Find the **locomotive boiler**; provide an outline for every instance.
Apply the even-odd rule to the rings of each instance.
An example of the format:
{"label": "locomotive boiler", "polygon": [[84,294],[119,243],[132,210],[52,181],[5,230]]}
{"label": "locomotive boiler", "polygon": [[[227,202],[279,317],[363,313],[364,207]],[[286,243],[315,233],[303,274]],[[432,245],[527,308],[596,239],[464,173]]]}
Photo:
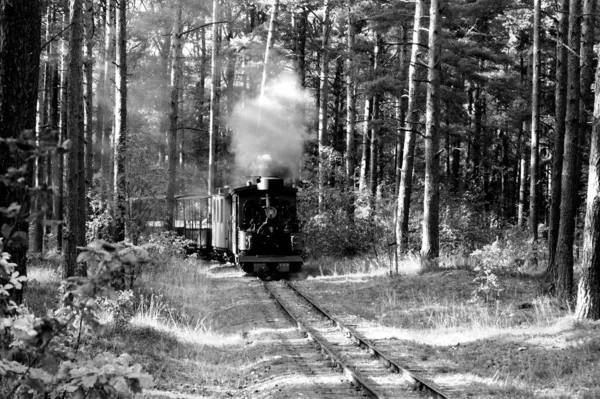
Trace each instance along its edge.
{"label": "locomotive boiler", "polygon": [[197,244],[201,253],[215,252],[222,258],[233,262],[246,272],[266,276],[293,273],[299,271],[303,263],[301,234],[297,217],[297,188],[286,186],[280,177],[252,177],[245,186],[234,188],[223,188],[216,194],[208,198],[210,211],[208,216],[210,223],[204,222],[197,236]]}

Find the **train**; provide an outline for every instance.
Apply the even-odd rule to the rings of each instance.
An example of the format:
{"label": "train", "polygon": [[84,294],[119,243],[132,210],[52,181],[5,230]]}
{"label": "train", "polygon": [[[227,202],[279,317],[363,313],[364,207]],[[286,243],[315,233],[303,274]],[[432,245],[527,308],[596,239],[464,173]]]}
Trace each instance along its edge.
{"label": "train", "polygon": [[247,273],[264,277],[283,276],[299,272],[303,264],[302,249],[302,238],[297,211],[297,188],[284,184],[284,179],[274,176],[251,176],[244,186],[219,188],[215,194],[209,196],[181,195],[176,198],[176,203],[174,228],[178,235],[184,236],[193,242],[191,248],[202,257],[215,256],[219,259],[233,263]]}

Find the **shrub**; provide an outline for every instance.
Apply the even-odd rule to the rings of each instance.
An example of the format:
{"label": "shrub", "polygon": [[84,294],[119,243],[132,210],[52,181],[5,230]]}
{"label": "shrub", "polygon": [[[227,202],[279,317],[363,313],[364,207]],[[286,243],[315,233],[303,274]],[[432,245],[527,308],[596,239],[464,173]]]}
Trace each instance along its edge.
{"label": "shrub", "polygon": [[0,394],[4,399],[19,398],[86,398],[118,398],[138,392],[152,384],[151,376],[141,372],[141,365],[131,365],[131,357],[125,354],[119,356],[109,353],[103,353],[89,359],[80,349],[81,340],[86,336],[101,334],[105,328],[99,321],[100,304],[108,299],[119,300],[112,286],[117,281],[121,281],[126,274],[127,264],[144,263],[146,258],[136,256],[144,251],[134,251],[129,248],[124,249],[105,243],[87,247],[78,259],[91,265],[89,277],[71,277],[63,282],[63,306],[52,314],[37,318],[30,314],[24,306],[17,306],[10,298],[10,291],[20,289],[24,278],[14,271],[15,265],[9,262],[8,254],[2,252],[2,244],[0,240],[0,312],[2,329],[0,335],[3,355],[0,359]]}

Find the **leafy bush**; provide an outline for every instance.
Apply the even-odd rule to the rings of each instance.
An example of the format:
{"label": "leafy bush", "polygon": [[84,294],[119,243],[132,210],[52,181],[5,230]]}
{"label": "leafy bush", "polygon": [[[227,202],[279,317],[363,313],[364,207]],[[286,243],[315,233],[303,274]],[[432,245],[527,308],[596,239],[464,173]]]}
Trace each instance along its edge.
{"label": "leafy bush", "polygon": [[152,376],[141,372],[141,365],[131,365],[131,357],[125,354],[118,357],[110,353],[103,353],[89,359],[79,348],[83,337],[102,333],[105,328],[100,322],[101,304],[109,300],[118,301],[118,296],[112,286],[126,278],[129,266],[147,263],[143,249],[100,243],[87,247],[78,259],[89,264],[89,277],[71,277],[63,282],[63,306],[52,314],[37,318],[30,314],[24,306],[18,306],[10,298],[10,291],[20,289],[25,278],[14,271],[15,265],[9,262],[9,255],[2,251],[2,244],[0,240],[0,323],[2,327],[0,331],[1,352],[0,365],[0,394],[4,399],[19,398],[115,398],[128,396],[152,385]]}

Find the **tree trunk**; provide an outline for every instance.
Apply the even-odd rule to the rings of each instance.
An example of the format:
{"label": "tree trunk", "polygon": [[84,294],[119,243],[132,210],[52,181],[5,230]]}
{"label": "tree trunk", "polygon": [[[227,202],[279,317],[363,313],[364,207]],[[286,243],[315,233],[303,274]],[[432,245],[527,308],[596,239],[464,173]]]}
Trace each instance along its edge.
{"label": "tree trunk", "polygon": [[403,160],[403,146],[405,135],[403,128],[403,122],[405,119],[405,109],[404,92],[406,89],[406,55],[407,29],[403,24],[401,27],[401,40],[402,44],[398,45],[399,79],[399,85],[396,101],[396,108],[395,108],[397,123],[396,153],[395,162],[395,185],[394,196],[398,196],[401,178],[401,167]]}
{"label": "tree trunk", "polygon": [[[46,59],[42,61],[40,69],[38,96],[38,108],[36,128],[36,141],[38,146],[42,145],[46,135],[45,131],[48,127],[48,109],[50,86],[50,46],[47,46],[45,53]],[[38,192],[34,199],[34,206],[35,216],[33,234],[30,238],[30,247],[32,252],[42,254],[44,247],[44,218],[47,198],[43,192]],[[40,187],[46,183],[45,178],[46,159],[40,156],[35,159],[35,186]],[[47,5],[45,16],[46,21],[45,42],[49,42],[51,36],[52,22],[52,5]]]}
{"label": "tree trunk", "polygon": [[[378,152],[379,148],[378,129],[376,126],[376,123],[371,123],[370,136],[370,146],[369,179],[369,190],[371,198],[370,202],[371,212],[374,210],[375,202],[375,198],[378,182]],[[372,99],[373,104],[372,121],[376,121],[379,119],[380,107],[379,95],[374,95]]]}
{"label": "tree trunk", "polygon": [[416,105],[417,83],[416,79],[417,75],[417,68],[420,40],[420,33],[421,19],[423,12],[423,0],[416,0],[413,29],[413,33],[411,55],[408,77],[409,81],[408,86],[408,96],[407,113],[405,125],[405,138],[401,178],[400,188],[398,196],[398,201],[396,225],[395,232],[396,230],[397,253],[398,259],[407,250],[408,238],[410,199],[412,192],[412,178],[414,161],[415,143],[416,133],[418,129],[418,113]]}
{"label": "tree trunk", "polygon": [[125,240],[126,216],[126,191],[127,187],[126,172],[127,140],[127,15],[126,13],[128,0],[116,0],[116,60],[115,85],[115,108],[114,112],[115,126],[114,132],[115,136],[114,145],[114,213],[113,217],[115,226],[114,239],[116,242]]}
{"label": "tree trunk", "polygon": [[[527,182],[528,180],[526,152],[523,143],[522,145],[521,154],[520,169],[519,190],[517,220],[517,225],[522,228],[525,224],[526,216],[525,208],[526,209]],[[524,128],[525,132],[528,130]]]}
{"label": "tree trunk", "polygon": [[363,123],[363,128],[361,152],[361,159],[359,179],[359,192],[364,192],[367,187],[367,177],[369,161],[370,147],[369,139],[370,125],[370,121],[372,117],[373,99],[372,97],[368,97],[365,99]]}
{"label": "tree trunk", "polygon": [[541,0],[534,0],[534,7],[533,46],[533,56],[532,99],[532,113],[531,136],[530,169],[530,207],[528,223],[530,238],[534,243],[537,240],[538,236],[538,185],[539,153],[540,117],[540,74],[541,70],[540,49],[540,31],[541,9]]}
{"label": "tree trunk", "polygon": [[580,64],[578,55],[580,48],[580,30],[581,0],[571,0],[570,4],[569,25],[569,45],[570,51],[568,55],[568,80],[566,114],[566,123],[564,147],[564,155],[562,171],[560,219],[555,261],[555,266],[550,266],[550,270],[556,273],[550,276],[550,291],[563,300],[571,301],[573,288],[573,250],[575,223],[575,211],[576,183],[574,179],[576,175],[576,157],[579,156],[578,149],[579,118],[580,80]]}
{"label": "tree trunk", "polygon": [[[348,189],[352,192],[354,191],[355,169],[356,165],[355,154],[355,141],[354,137],[355,133],[356,113],[356,80],[354,70],[353,56],[355,39],[355,32],[353,16],[352,14],[353,0],[350,0],[348,5],[347,28],[347,44],[346,67],[346,108],[346,182]],[[349,216],[353,215],[354,211],[354,207],[350,204],[348,211]]]}
{"label": "tree trunk", "polygon": [[[377,172],[378,164],[378,152],[379,148],[378,127],[377,121],[380,115],[380,96],[377,92],[373,97],[373,116],[372,121],[376,122],[371,124],[370,166],[369,185],[371,196],[371,213],[375,207],[375,199],[378,182],[378,176]],[[375,43],[373,57],[373,72],[376,77],[379,72],[381,59],[381,35],[374,33]]]}
{"label": "tree trunk", "polygon": [[[101,172],[103,144],[102,139],[105,120],[106,108],[106,72],[104,64],[107,57],[107,52],[106,50],[105,39],[99,41],[98,59],[103,63],[98,71],[98,81],[96,86],[97,104],[95,130],[93,164],[93,174]],[[101,15],[103,26],[105,31],[108,29],[108,2]]]}
{"label": "tree trunk", "polygon": [[323,9],[324,14],[322,28],[320,75],[319,79],[320,83],[319,98],[320,98],[318,127],[318,212],[322,213],[324,209],[324,190],[326,169],[326,158],[325,147],[327,143],[327,137],[328,115],[327,111],[328,101],[329,55],[328,45],[329,25],[329,0],[324,0]]}
{"label": "tree trunk", "polygon": [[218,56],[219,52],[219,31],[217,22],[219,15],[219,0],[213,0],[213,14],[212,37],[211,75],[211,94],[210,111],[209,134],[209,149],[208,182],[208,194],[211,195],[215,193],[215,172],[216,140],[218,133],[217,117],[218,113],[218,95],[217,90],[220,77],[220,69]]}
{"label": "tree trunk", "polygon": [[[197,113],[198,125],[199,129],[204,130],[205,99],[206,79],[206,66],[208,62],[206,54],[206,32],[203,27],[200,31],[200,49],[201,53],[200,60],[200,74],[196,88]],[[204,161],[204,155],[201,151],[205,138],[201,132],[197,138],[197,143],[198,151],[196,155],[196,164],[199,171]]]}
{"label": "tree trunk", "polygon": [[440,0],[431,0],[430,12],[428,72],[426,115],[425,150],[426,169],[425,174],[425,188],[423,226],[423,234],[421,252],[422,259],[428,262],[439,258],[439,155],[438,151],[440,138],[439,133],[440,82],[439,33],[440,26],[439,17]]}
{"label": "tree trunk", "polygon": [[276,30],[277,20],[280,0],[273,0],[273,3],[268,31],[266,47],[265,52],[263,72],[262,76],[261,85],[261,90],[260,97],[264,96],[264,93],[267,80],[270,74],[271,65],[272,61],[272,54],[271,56]]}
{"label": "tree trunk", "polygon": [[85,202],[84,191],[80,188],[84,183],[85,176],[84,171],[84,139],[83,78],[83,60],[82,56],[83,46],[83,0],[71,0],[70,11],[69,59],[67,70],[68,81],[66,110],[67,114],[66,125],[67,136],[71,143],[71,150],[67,153],[65,169],[66,177],[65,229],[64,233],[65,245],[63,250],[64,260],[63,278],[74,276],[76,272],[77,262],[77,246],[85,246],[85,207],[81,206]]}
{"label": "tree trunk", "polygon": [[[61,58],[60,81],[59,106],[59,135],[58,144],[65,142],[68,138],[67,131],[67,97],[68,87],[69,81],[67,73],[68,65],[68,39],[64,33],[61,43]],[[55,197],[55,212],[56,218],[60,223],[57,227],[57,251],[63,252],[64,221],[65,193],[65,159],[66,155],[61,154],[57,154],[57,171],[55,175],[56,181],[54,185],[58,188],[58,193]],[[62,27],[66,32],[69,22],[69,4],[65,3],[66,8],[63,13],[62,22]]]}
{"label": "tree trunk", "polygon": [[588,185],[583,247],[582,273],[578,288],[577,305],[575,313],[578,319],[600,319],[600,64],[596,71],[595,94],[595,101],[593,119],[593,128],[589,161]]}
{"label": "tree trunk", "polygon": [[[0,0],[0,137],[4,139],[18,138],[27,130],[34,131],[36,120],[36,105],[39,73],[41,22],[41,6],[39,0],[19,1]],[[29,199],[26,185],[31,183],[31,169],[27,168],[26,172],[18,176],[25,178],[25,185],[16,181],[12,184],[0,178],[0,207],[7,207],[14,202],[22,206],[14,218],[9,218],[5,213],[0,213],[0,223],[3,242],[2,251],[11,254],[11,262],[16,263],[19,274],[27,276],[26,258],[28,225],[27,218],[29,211]],[[9,168],[19,168],[25,165],[28,154],[18,151],[11,151],[4,142],[0,142],[0,176],[4,177]],[[22,290],[16,290],[13,296],[17,303],[22,303]]]}
{"label": "tree trunk", "polygon": [[103,121],[102,144],[101,169],[103,179],[101,193],[103,199],[108,198],[111,191],[111,164],[112,156],[111,137],[114,125],[114,112],[110,93],[114,93],[113,80],[115,76],[115,0],[106,0],[105,50],[104,71],[104,80],[103,84],[104,96],[103,107],[104,105]]}
{"label": "tree trunk", "polygon": [[549,255],[548,264],[550,266],[555,265],[554,261],[559,227],[560,211],[561,185],[561,180],[564,145],[565,123],[567,88],[567,62],[568,50],[566,46],[568,39],[569,0],[561,0],[558,18],[557,37],[557,48],[555,100],[554,151],[552,161],[552,168],[550,208],[550,218],[548,234],[548,251]]}
{"label": "tree trunk", "polygon": [[168,163],[168,175],[166,195],[167,207],[167,229],[172,230],[174,227],[174,220],[177,217],[173,213],[175,209],[175,192],[177,188],[177,134],[179,110],[180,61],[181,55],[181,25],[182,7],[181,0],[178,0],[175,7],[175,19],[172,32],[171,71],[171,95],[169,120],[168,149],[169,158]]}
{"label": "tree trunk", "polygon": [[90,187],[92,185],[93,173],[94,151],[93,140],[94,136],[93,113],[93,69],[94,63],[93,52],[94,42],[93,0],[85,0],[84,20],[85,24],[86,46],[86,54],[84,63],[85,73],[85,85],[86,89],[85,98],[85,176],[86,186]]}

